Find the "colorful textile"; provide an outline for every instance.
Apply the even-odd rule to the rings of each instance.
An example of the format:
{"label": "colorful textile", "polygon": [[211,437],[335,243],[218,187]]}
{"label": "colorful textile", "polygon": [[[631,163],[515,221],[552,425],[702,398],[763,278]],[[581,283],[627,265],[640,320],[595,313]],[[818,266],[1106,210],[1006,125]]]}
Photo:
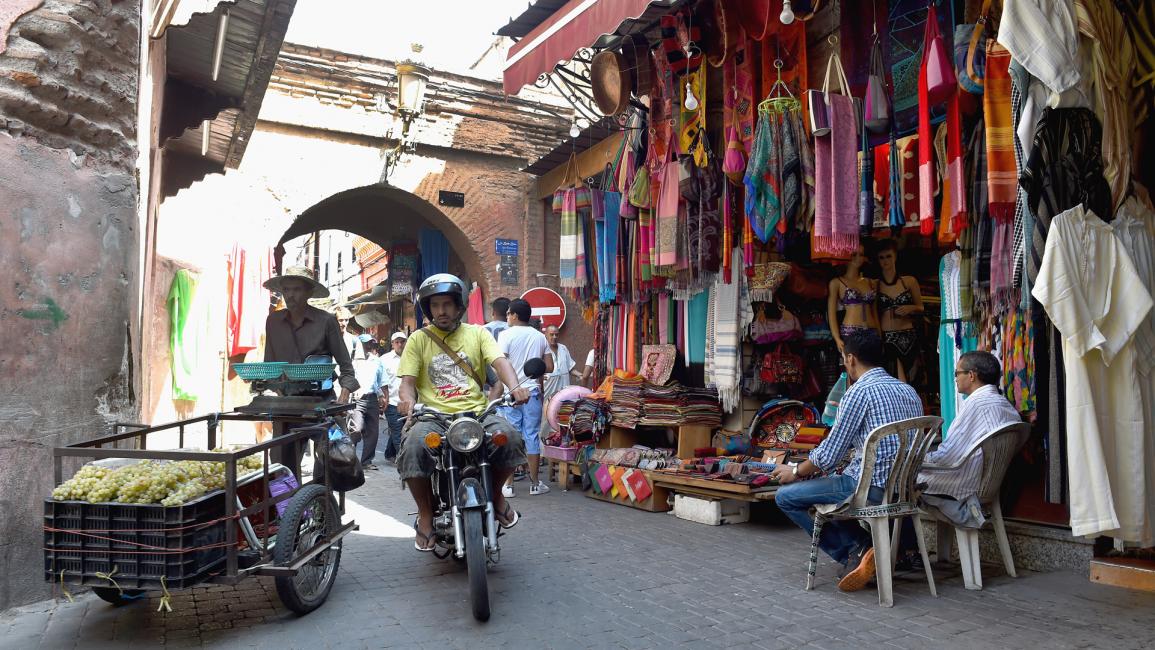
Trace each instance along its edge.
{"label": "colorful textile", "polygon": [[1020,413],[1033,413],[1035,409],[1034,360],[1033,327],[1029,318],[1029,310],[1014,308],[1008,312],[1002,321],[1003,327],[1003,344],[1000,349],[1000,360],[1003,371],[1003,392],[1013,402]]}
{"label": "colorful textile", "polygon": [[604,195],[603,214],[604,225],[600,229],[600,238],[598,242],[598,271],[600,283],[599,300],[604,303],[613,302],[617,297],[617,278],[619,262],[619,251],[618,247],[620,220],[621,193],[607,191]]}
{"label": "colorful textile", "polygon": [[987,44],[984,93],[983,97],[984,121],[986,125],[987,173],[989,213],[998,223],[1009,223],[1013,221],[1015,203],[1017,198],[1017,172],[1014,155],[1011,84],[1009,73],[1011,57],[1007,49],[991,39]]}
{"label": "colorful textile", "polygon": [[482,325],[486,325],[485,306],[485,301],[481,287],[475,282],[473,288],[468,297],[467,322],[471,324]]}
{"label": "colorful textile", "polygon": [[203,325],[203,315],[194,314],[192,309],[199,285],[199,276],[194,272],[187,269],[179,269],[174,275],[167,302],[170,319],[170,340],[172,391],[172,398],[180,400],[198,400],[198,369],[201,347],[205,342],[202,335]]}
{"label": "colorful textile", "polygon": [[779,144],[776,140],[778,130],[776,116],[760,110],[754,145],[743,181],[745,189],[745,213],[755,236],[764,243],[768,240],[770,233],[781,217],[781,206],[779,197],[781,190],[781,176]]}
{"label": "colorful textile", "polygon": [[[768,97],[773,94],[772,89],[780,73],[782,81],[795,97],[801,98],[809,87],[806,35],[806,21],[796,21],[787,26],[772,18],[769,32],[761,42],[761,97]],[[775,68],[776,59],[783,63],[780,70]],[[802,109],[805,111],[805,101]]]}
{"label": "colorful textile", "polygon": [[857,212],[857,163],[858,149],[855,108],[851,97],[829,92],[826,99],[830,110],[831,131],[827,136],[815,137],[816,207],[814,237],[815,251],[837,254],[852,253],[859,246],[859,236]]}
{"label": "colorful textile", "polygon": [[[715,284],[712,292],[713,308],[711,315],[712,326],[708,330],[708,341],[711,363],[707,363],[707,382],[718,390],[720,400],[725,411],[731,412],[741,404],[740,380],[741,339],[753,316],[745,278],[741,275],[737,282],[726,284],[720,281]],[[733,255],[737,258],[739,253],[734,250]]]}
{"label": "colorful textile", "polygon": [[555,207],[559,202],[556,197],[560,194],[561,233],[560,238],[559,264],[560,286],[567,288],[581,288],[586,286],[586,271],[583,224],[579,221],[577,209],[577,189],[569,188],[555,193]]}
{"label": "colorful textile", "polygon": [[[686,74],[679,84],[679,110],[680,122],[678,145],[681,154],[692,156],[696,166],[704,167],[707,163],[708,142],[706,136],[706,71],[700,68]],[[692,93],[698,102],[698,109],[691,111],[685,108],[687,88]]]}
{"label": "colorful textile", "polygon": [[[667,267],[667,274],[677,262],[677,252],[679,188],[679,166],[671,154],[661,170],[660,176],[661,182],[658,189],[655,214],[656,228],[655,257],[652,261],[656,267]],[[671,149],[675,145],[672,141],[668,144]]]}
{"label": "colorful textile", "polygon": [[[888,20],[889,47],[885,49],[891,68],[893,95],[894,127],[898,138],[909,135],[917,131],[919,98],[918,88],[925,36],[928,4],[927,0],[890,0]],[[954,34],[951,11],[943,11],[938,14],[941,34]],[[932,110],[930,121],[932,125],[940,122],[945,111],[940,107]],[[866,34],[867,30],[858,25],[848,25],[843,29],[858,29]],[[865,63],[867,56],[857,57]]]}
{"label": "colorful textile", "polygon": [[688,363],[704,363],[707,338],[707,329],[709,296],[713,289],[694,294],[688,301],[678,301],[680,305],[684,305],[685,315],[684,321],[690,332],[688,344],[683,347],[687,352],[686,357]]}

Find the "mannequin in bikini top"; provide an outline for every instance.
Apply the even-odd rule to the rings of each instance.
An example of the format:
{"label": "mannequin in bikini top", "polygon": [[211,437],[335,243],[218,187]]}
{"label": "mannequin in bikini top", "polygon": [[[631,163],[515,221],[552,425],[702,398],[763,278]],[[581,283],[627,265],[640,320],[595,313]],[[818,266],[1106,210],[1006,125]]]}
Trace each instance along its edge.
{"label": "mannequin in bikini top", "polygon": [[900,276],[897,270],[897,244],[892,240],[886,240],[880,243],[876,256],[881,273],[878,296],[878,309],[884,344],[885,366],[888,372],[899,379],[916,386],[922,373],[922,358],[920,346],[920,334],[917,319],[925,312],[917,280],[911,276]]}
{"label": "mannequin in bikini top", "polygon": [[[845,274],[830,281],[828,303],[828,322],[833,338],[841,352],[843,346],[842,335],[857,328],[879,329],[876,301],[877,289],[877,281],[862,276],[861,271],[866,259],[861,246],[849,260]],[[839,320],[839,312],[844,312]]]}

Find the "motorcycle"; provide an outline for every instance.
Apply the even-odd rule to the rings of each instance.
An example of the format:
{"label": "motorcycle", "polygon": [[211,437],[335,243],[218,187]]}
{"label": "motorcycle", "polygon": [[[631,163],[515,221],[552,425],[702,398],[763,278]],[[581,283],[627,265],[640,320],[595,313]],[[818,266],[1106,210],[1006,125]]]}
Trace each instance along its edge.
{"label": "motorcycle", "polygon": [[[425,446],[435,460],[435,469],[431,478],[434,500],[433,532],[436,545],[434,555],[441,559],[452,557],[466,562],[469,577],[471,606],[475,620],[486,621],[490,616],[487,570],[489,564],[497,564],[500,560],[499,530],[491,495],[502,486],[494,484],[489,458],[495,449],[508,443],[508,436],[503,432],[488,433],[483,426],[484,420],[503,406],[513,406],[514,399],[508,394],[489,403],[483,412],[443,413],[421,404],[414,405],[409,422],[434,421],[440,424],[441,432],[431,432],[425,436]],[[522,367],[527,381],[536,380],[545,374],[545,363],[540,359],[531,359]]]}

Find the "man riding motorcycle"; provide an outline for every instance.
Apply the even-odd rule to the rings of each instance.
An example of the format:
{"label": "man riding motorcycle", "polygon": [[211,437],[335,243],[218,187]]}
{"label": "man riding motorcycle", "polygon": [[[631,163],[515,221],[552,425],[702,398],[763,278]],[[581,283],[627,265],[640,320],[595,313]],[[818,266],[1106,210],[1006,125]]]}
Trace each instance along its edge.
{"label": "man riding motorcycle", "polygon": [[[519,387],[516,370],[484,327],[460,322],[466,312],[467,296],[464,282],[452,274],[436,274],[425,280],[418,289],[418,301],[422,312],[431,325],[410,335],[398,369],[401,380],[398,409],[404,415],[409,415],[417,401],[442,413],[481,412],[488,406],[482,389],[486,367],[491,366],[519,405],[529,399],[529,391]],[[418,509],[415,547],[420,552],[434,551],[433,527],[434,503],[430,477],[434,470],[434,460],[424,443],[425,435],[433,431],[444,432],[444,425],[434,421],[418,421],[406,430],[396,462],[399,473],[412,494]],[[492,414],[482,422],[487,432],[503,431],[509,440],[506,444],[495,449],[489,460],[493,471],[494,485],[501,486],[517,466],[527,463],[524,442],[519,432],[500,416]],[[510,528],[517,523],[519,515],[506,501],[498,489],[492,497],[496,520],[502,528]]]}

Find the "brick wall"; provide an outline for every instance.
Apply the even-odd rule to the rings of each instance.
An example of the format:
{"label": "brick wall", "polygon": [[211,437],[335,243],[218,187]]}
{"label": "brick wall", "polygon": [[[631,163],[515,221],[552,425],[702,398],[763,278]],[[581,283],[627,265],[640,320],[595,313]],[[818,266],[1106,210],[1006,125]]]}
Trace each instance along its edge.
{"label": "brick wall", "polygon": [[[136,421],[131,324],[134,320],[137,265],[137,185],[132,173],[136,159],[136,112],[139,2],[45,0],[39,2],[0,3],[0,34],[9,29],[0,60],[0,354],[0,540],[0,610],[50,594],[42,575],[41,502],[52,488],[51,448],[105,433],[111,420]],[[30,13],[5,11],[17,4]]]}

